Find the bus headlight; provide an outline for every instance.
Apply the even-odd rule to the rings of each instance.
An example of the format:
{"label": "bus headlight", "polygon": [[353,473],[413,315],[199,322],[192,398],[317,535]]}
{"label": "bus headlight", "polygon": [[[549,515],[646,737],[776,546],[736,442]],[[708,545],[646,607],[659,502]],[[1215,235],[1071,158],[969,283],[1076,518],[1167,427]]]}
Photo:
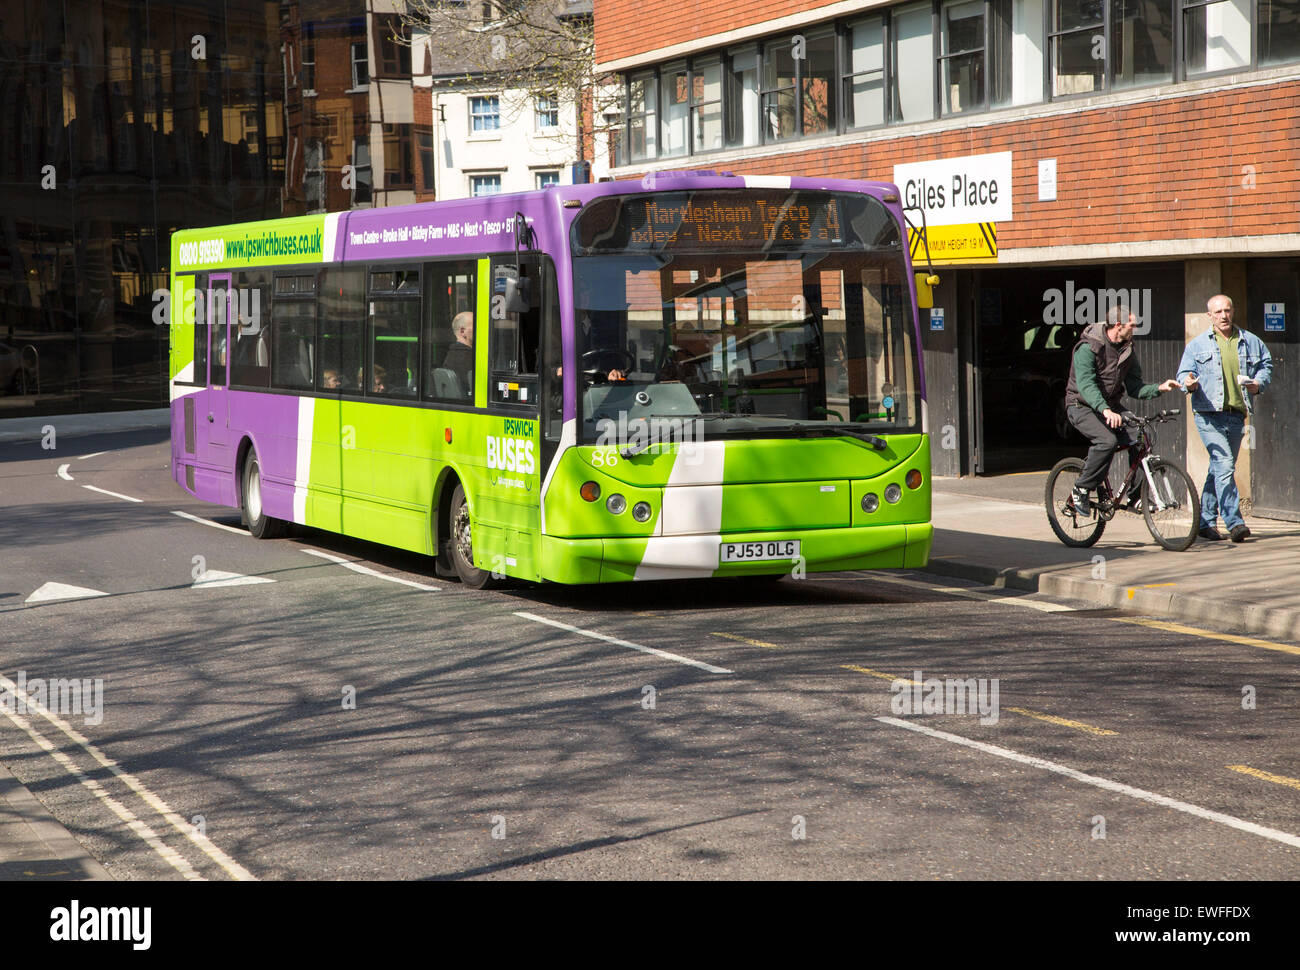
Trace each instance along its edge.
{"label": "bus headlight", "polygon": [[902,493],[901,487],[896,483],[891,483],[884,489],[884,497],[886,501],[891,504],[897,503],[901,499]]}
{"label": "bus headlight", "polygon": [[652,509],[649,503],[643,501],[635,504],[632,510],[632,515],[635,520],[640,523],[647,522],[651,517],[652,513]]}
{"label": "bus headlight", "polygon": [[868,492],[862,497],[861,506],[864,512],[869,513],[875,512],[879,507],[880,501],[879,496],[872,492]]}
{"label": "bus headlight", "polygon": [[600,487],[595,481],[587,481],[580,488],[580,494],[583,499],[589,502],[594,502],[598,500],[600,496]]}
{"label": "bus headlight", "polygon": [[615,493],[610,496],[606,502],[607,509],[611,514],[618,515],[625,511],[626,507],[626,498],[620,494]]}

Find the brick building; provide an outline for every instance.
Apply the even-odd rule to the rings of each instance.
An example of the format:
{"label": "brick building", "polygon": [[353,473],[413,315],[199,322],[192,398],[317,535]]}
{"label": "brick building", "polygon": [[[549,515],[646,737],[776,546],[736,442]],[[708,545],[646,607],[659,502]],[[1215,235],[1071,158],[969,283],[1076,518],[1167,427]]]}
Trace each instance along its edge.
{"label": "brick building", "polygon": [[402,0],[287,0],[280,4],[281,46],[285,69],[286,169],[283,190],[283,215],[412,203],[427,184],[431,187],[432,137],[428,116],[417,120],[412,85],[412,50],[401,21],[406,6]]}
{"label": "brick building", "polygon": [[[1077,325],[1092,320],[1101,297],[1123,291],[1142,318],[1139,354],[1148,380],[1172,375],[1187,339],[1208,327],[1204,301],[1221,290],[1234,299],[1238,323],[1265,339],[1274,357],[1274,388],[1257,400],[1255,449],[1244,449],[1237,480],[1259,511],[1300,518],[1300,337],[1300,0],[925,0],[903,4],[855,0],[815,6],[803,0],[723,1],[699,8],[652,0],[596,0],[597,66],[616,74],[624,88],[624,122],[615,177],[682,168],[896,180],[911,202],[927,187],[932,240],[960,224],[996,241],[996,261],[975,250],[957,251],[936,296],[944,319],[923,326],[935,474],[962,474],[1047,466],[1072,447],[1060,402]],[[1206,458],[1189,421],[1162,437],[1161,450],[1184,456],[1199,485]],[[986,196],[948,218],[934,193],[942,186],[948,206],[957,179],[962,188],[998,183],[997,205]],[[1157,404],[1178,408],[1182,399],[1165,395]]]}

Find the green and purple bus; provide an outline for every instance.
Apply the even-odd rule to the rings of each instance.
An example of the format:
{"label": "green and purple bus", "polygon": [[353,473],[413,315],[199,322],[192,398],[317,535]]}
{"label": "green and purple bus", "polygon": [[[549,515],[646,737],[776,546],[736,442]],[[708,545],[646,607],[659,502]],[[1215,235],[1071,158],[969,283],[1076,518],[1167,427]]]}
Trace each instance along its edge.
{"label": "green and purple bus", "polygon": [[690,171],[603,183],[176,232],[171,249],[171,413],[173,478],[196,498],[238,509],[255,537],[274,537],[293,522],[434,556],[437,572],[478,588],[502,577],[567,584],[925,566],[932,541],[929,442],[916,305],[928,305],[927,275],[913,276],[897,189],[887,183]]}

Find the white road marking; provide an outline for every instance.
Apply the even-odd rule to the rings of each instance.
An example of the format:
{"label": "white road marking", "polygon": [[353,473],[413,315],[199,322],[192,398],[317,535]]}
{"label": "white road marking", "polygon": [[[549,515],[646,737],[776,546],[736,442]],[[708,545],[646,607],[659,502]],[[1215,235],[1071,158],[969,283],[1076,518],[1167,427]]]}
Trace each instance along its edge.
{"label": "white road marking", "polygon": [[[84,750],[94,760],[113,774],[160,815],[179,833],[187,838],[233,878],[241,881],[256,880],[253,875],[182,818],[162,799],[146,787],[130,773],[125,771],[64,720],[46,709],[32,704],[28,698],[28,709],[38,713]],[[26,692],[18,690],[17,685],[0,674],[0,686],[26,698]],[[41,746],[53,754],[63,755],[46,742],[37,741]],[[175,854],[183,864],[185,859],[163,844],[162,849]],[[80,773],[69,760],[65,766],[75,773]],[[7,711],[2,711],[13,721],[18,716]],[[153,833],[137,820],[135,824],[147,832]],[[22,724],[30,735],[35,730]],[[105,792],[101,797],[112,801]],[[203,878],[196,873],[191,878]],[[91,779],[85,779],[92,784],[97,784]]]}
{"label": "white road marking", "polygon": [[68,471],[71,463],[66,463],[59,466],[57,472],[59,478],[68,481],[75,481]]}
{"label": "white road marking", "polygon": [[732,674],[734,671],[712,665],[665,651],[587,630],[525,612],[515,612],[514,615],[581,635],[695,667],[716,674]]}
{"label": "white road marking", "polygon": [[1128,785],[1078,771],[1050,761],[927,727],[911,721],[880,715],[875,720],[1027,765],[1056,773],[1080,782],[1168,808],[1294,847],[1300,848],[1300,836],[1274,829]]}
{"label": "white road marking", "polygon": [[440,587],[432,586],[384,574],[357,563],[316,550],[308,549],[303,549],[302,552],[328,560],[358,573],[424,591],[441,591]]}
{"label": "white road marking", "polygon": [[94,597],[109,595],[107,592],[54,582],[46,582],[29,596],[24,602],[29,603],[65,600]]}
{"label": "white road marking", "polygon": [[271,583],[275,581],[265,577],[253,576],[208,569],[191,585],[193,589],[203,588],[226,587],[267,583]]}
{"label": "white road marking", "polygon": [[79,456],[77,458],[77,460],[83,460],[95,457],[108,453],[106,452],[100,452]]}
{"label": "white road marking", "polygon": [[143,503],[142,499],[132,497],[100,488],[92,485],[82,485],[83,488],[133,503]]}
{"label": "white road marking", "polygon": [[1034,609],[1044,612],[1061,612],[1076,611],[1076,608],[1053,602],[1027,599],[1020,596],[994,594],[988,591],[1002,589],[995,586],[967,587],[936,586],[930,583],[900,577],[881,575],[874,572],[867,572],[871,578],[884,582],[924,589],[933,592],[949,594],[979,601]]}
{"label": "white road marking", "polygon": [[0,712],[21,729],[41,748],[53,757],[61,766],[107,806],[132,831],[169,864],[189,880],[203,880],[203,876],[191,867],[187,860],[179,853],[165,844],[149,826],[142,822],[127,808],[115,799],[96,781],[90,778],[75,765],[68,756],[32,727],[23,717],[0,707]]}
{"label": "white road marking", "polygon": [[172,514],[190,521],[245,537],[250,537],[250,533],[245,530],[214,522],[191,514],[180,510],[173,510]]}

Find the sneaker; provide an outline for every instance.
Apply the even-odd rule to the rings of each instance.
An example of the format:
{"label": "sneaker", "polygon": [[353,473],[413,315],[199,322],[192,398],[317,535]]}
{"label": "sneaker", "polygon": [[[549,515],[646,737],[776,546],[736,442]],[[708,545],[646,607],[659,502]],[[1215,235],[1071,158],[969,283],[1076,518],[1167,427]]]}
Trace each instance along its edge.
{"label": "sneaker", "polygon": [[1230,537],[1232,542],[1239,543],[1243,541],[1251,535],[1251,532],[1247,526],[1243,524],[1238,524],[1230,529]]}
{"label": "sneaker", "polygon": [[1224,540],[1226,537],[1212,526],[1207,526],[1199,529],[1197,535],[1205,540],[1219,541]]}
{"label": "sneaker", "polygon": [[1077,513],[1084,516],[1090,515],[1091,510],[1088,490],[1076,487],[1072,489],[1072,496],[1074,507]]}

